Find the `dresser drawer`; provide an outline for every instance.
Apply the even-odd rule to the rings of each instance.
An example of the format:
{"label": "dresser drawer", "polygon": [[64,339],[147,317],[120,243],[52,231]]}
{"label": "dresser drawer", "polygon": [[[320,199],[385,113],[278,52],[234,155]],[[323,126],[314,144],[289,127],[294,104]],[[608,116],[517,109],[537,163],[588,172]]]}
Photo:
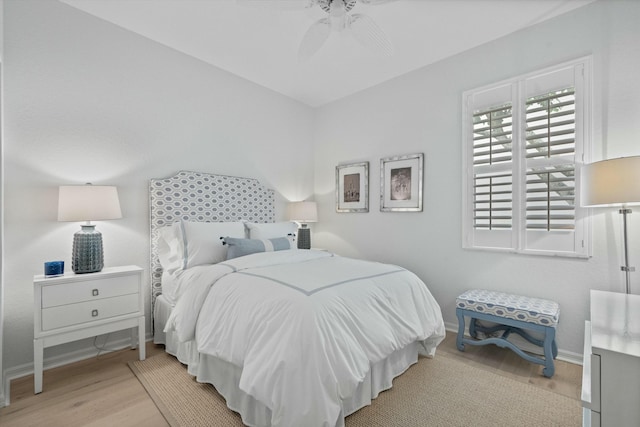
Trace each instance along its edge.
{"label": "dresser drawer", "polygon": [[137,312],[139,311],[139,293],[106,298],[96,299],[97,300],[46,308],[42,310],[42,331],[48,331],[69,326],[81,324]]}
{"label": "dresser drawer", "polygon": [[138,293],[139,287],[139,275],[128,275],[130,276],[109,277],[51,285],[42,287],[42,308],[52,307],[119,296],[130,294]]}

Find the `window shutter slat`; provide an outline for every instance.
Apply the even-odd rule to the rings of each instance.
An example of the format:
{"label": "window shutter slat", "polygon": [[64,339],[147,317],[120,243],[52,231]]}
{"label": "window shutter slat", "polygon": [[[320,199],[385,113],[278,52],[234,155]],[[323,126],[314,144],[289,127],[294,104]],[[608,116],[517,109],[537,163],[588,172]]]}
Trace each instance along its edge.
{"label": "window shutter slat", "polygon": [[542,169],[531,169],[527,171],[526,192],[526,228],[533,230],[572,230],[575,226],[575,167],[563,165],[558,167],[553,166]]}
{"label": "window shutter slat", "polygon": [[491,230],[496,228],[505,229],[511,228],[512,224],[512,214],[513,208],[512,191],[512,175],[503,173],[490,173],[488,174],[476,174],[474,180],[474,205],[473,207],[474,215],[473,219],[475,228],[487,229]]}
{"label": "window shutter slat", "polygon": [[475,112],[473,116],[473,165],[490,165],[511,162],[512,158],[512,105],[510,103],[488,108],[484,110]]}
{"label": "window shutter slat", "polygon": [[525,146],[527,159],[548,158],[569,154],[575,154],[575,89],[571,87],[549,93],[529,98],[526,103],[525,120],[526,124],[525,131]]}

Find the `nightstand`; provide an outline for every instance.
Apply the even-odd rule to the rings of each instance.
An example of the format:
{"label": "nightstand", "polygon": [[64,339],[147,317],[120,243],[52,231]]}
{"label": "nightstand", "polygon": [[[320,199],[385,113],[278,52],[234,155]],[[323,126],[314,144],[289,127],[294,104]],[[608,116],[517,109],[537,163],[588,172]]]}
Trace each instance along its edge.
{"label": "nightstand", "polygon": [[640,295],[590,290],[590,321],[585,321],[585,339],[584,343],[582,384],[583,426],[637,426],[640,418],[640,374],[640,340],[638,332],[640,328]]}
{"label": "nightstand", "polygon": [[140,361],[145,359],[145,329],[144,302],[142,290],[142,275],[143,269],[137,266],[124,266],[104,269],[97,273],[78,274],[70,273],[58,277],[46,278],[42,275],[34,276],[34,387],[36,395],[42,391],[43,356],[44,348],[99,335],[130,328],[132,332],[132,348],[135,348],[135,328],[137,328],[137,343]]}

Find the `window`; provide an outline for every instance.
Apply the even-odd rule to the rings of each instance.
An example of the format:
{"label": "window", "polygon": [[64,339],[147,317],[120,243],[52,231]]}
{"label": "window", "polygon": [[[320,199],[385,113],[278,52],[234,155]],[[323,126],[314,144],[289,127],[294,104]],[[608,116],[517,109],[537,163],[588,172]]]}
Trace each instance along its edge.
{"label": "window", "polygon": [[590,57],[463,93],[463,247],[468,248],[499,250],[532,254],[576,256],[585,257],[589,255],[589,224],[585,209],[580,208],[578,182],[579,165],[588,160],[590,117]]}

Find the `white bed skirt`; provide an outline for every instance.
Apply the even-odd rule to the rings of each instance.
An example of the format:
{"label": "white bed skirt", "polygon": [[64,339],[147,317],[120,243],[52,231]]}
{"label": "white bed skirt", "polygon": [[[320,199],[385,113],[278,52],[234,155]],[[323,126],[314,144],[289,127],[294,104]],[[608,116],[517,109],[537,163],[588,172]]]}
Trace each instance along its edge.
{"label": "white bed skirt", "polygon": [[[172,308],[170,304],[161,295],[156,298],[154,313],[154,344],[164,344],[166,352],[174,356],[182,363],[186,365],[189,374],[196,377],[197,381],[212,384],[225,399],[228,407],[240,414],[244,423],[249,426],[258,427],[269,427],[271,423],[271,411],[263,404],[238,388],[242,372],[242,368],[215,357],[204,354],[198,354],[195,341],[180,343],[172,332],[165,334],[163,330]],[[371,403],[379,393],[392,387],[392,380],[401,374],[418,360],[418,343],[413,343],[393,353],[385,359],[372,365],[370,370],[364,381],[360,383],[353,396],[342,401],[342,412],[336,422],[336,427],[344,427],[344,417]]]}

